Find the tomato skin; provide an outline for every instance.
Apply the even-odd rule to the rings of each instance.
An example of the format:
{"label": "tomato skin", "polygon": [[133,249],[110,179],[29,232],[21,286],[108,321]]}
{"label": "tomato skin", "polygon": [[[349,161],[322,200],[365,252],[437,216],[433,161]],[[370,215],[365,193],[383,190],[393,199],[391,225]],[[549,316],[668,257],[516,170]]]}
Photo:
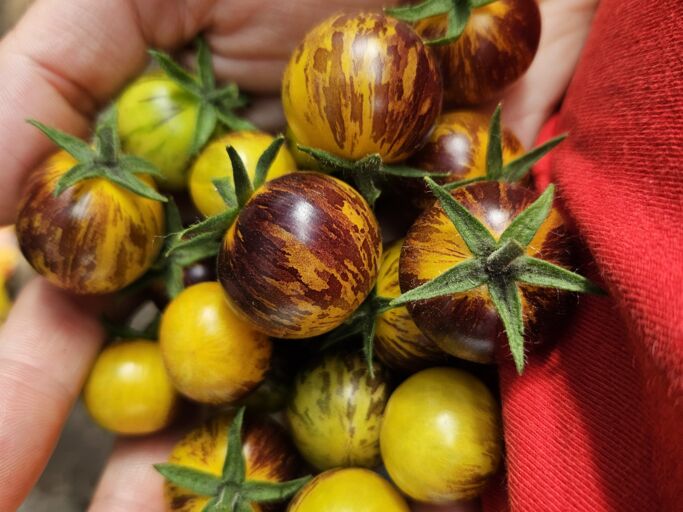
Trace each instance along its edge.
{"label": "tomato skin", "polygon": [[[249,175],[253,180],[258,160],[262,154],[273,141],[273,137],[265,133],[243,131],[245,132],[232,132],[221,136],[213,140],[199,155],[192,167],[189,178],[189,189],[193,202],[200,212],[208,217],[215,215],[227,210],[227,206],[216,190],[212,180],[223,178],[228,178],[231,185],[233,174],[232,166],[226,150],[226,146],[233,146],[242,160]],[[267,181],[297,170],[296,163],[286,147],[282,147],[270,168],[267,177]]]}
{"label": "tomato skin", "polygon": [[161,187],[171,190],[178,190],[186,187],[186,172],[192,156],[190,152],[199,109],[198,101],[173,81],[160,72],[154,72],[142,76],[129,85],[117,101],[118,127],[124,153],[136,155],[152,163],[162,172],[166,179],[160,182]]}
{"label": "tomato skin", "polygon": [[[447,355],[418,329],[406,307],[400,307],[386,311],[377,318],[374,350],[377,357],[390,368],[405,373],[412,373],[439,362],[445,363]],[[393,298],[400,296],[399,275],[399,261],[403,240],[397,240],[384,250],[380,267],[377,284],[377,292],[380,297]]]}
{"label": "tomato skin", "polygon": [[259,330],[273,337],[294,339],[313,337],[332,330],[349,317],[371,291],[375,283],[381,251],[379,226],[370,207],[354,189],[336,178],[321,173],[297,172],[270,181],[254,194],[242,210],[226,235],[218,259],[218,276],[234,309]]}
{"label": "tomato skin", "polygon": [[379,429],[386,403],[389,397],[389,374],[377,363],[374,368],[374,378],[369,375],[367,365],[361,354],[329,354],[315,365],[299,373],[296,379],[294,391],[286,412],[287,418],[294,441],[303,457],[319,471],[341,466],[348,467],[352,466],[375,467],[380,463],[379,446]]}
{"label": "tomato skin", "polygon": [[205,282],[187,288],[170,303],[163,315],[160,327],[160,344],[166,366],[177,389],[184,395],[196,401],[210,404],[231,403],[244,397],[262,382],[269,367],[272,345],[268,337],[255,331],[231,311],[220,284],[213,282]]}
{"label": "tomato skin", "polygon": [[301,489],[290,504],[287,512],[409,512],[410,508],[398,491],[388,482],[380,476],[370,470],[361,468],[331,469],[319,475]]}
{"label": "tomato skin", "polygon": [[[16,223],[17,238],[23,254],[35,270],[57,286],[78,294],[101,294],[117,291],[131,283],[147,271],[154,262],[162,244],[165,226],[163,208],[160,202],[144,198],[101,178],[96,178],[80,182],[56,197],[53,193],[60,178],[78,162],[63,150],[54,155],[32,173],[22,198]],[[143,180],[153,186],[152,179],[142,176]]]}
{"label": "tomato skin", "polygon": [[497,403],[484,384],[468,373],[451,368],[431,368],[415,374],[402,383],[393,393],[388,403],[381,431],[381,450],[386,469],[394,482],[404,493],[419,501],[437,504],[444,504],[458,500],[472,499],[480,494],[491,476],[497,471],[502,455],[501,427]]}
{"label": "tomato skin", "polygon": [[316,147],[344,158],[355,160],[377,152],[387,163],[403,160],[422,145],[441,109],[442,87],[436,59],[410,26],[381,14],[363,13],[358,14],[336,14],[311,30],[293,54],[284,76],[282,98],[285,115],[295,138],[305,145]]}
{"label": "tomato skin", "polygon": [[92,418],[103,428],[122,435],[140,435],[154,433],[168,426],[172,421],[178,406],[179,397],[166,371],[158,344],[149,340],[131,340],[114,344],[105,348],[96,360],[86,383],[83,396],[86,407]]}
{"label": "tomato skin", "polygon": [[[417,326],[445,352],[460,358],[479,363],[491,363],[499,347],[507,343],[503,326],[485,287],[481,286],[470,291],[408,304],[408,308]],[[435,277],[454,265],[471,257],[471,253],[439,204],[434,204],[419,217],[406,236],[400,260],[399,280],[403,292],[410,290]],[[480,182],[453,191],[452,195],[489,229],[497,239],[514,218],[537,198],[537,194],[520,185],[495,182]],[[555,206],[526,250],[526,254],[569,269],[573,267],[573,244],[569,229],[562,214]],[[525,331],[531,337],[540,337],[541,330],[555,324],[558,316],[565,309],[572,294],[549,288],[539,288],[520,284]]]}
{"label": "tomato skin", "polygon": [[[288,481],[301,476],[300,469],[301,462],[287,434],[281,426],[266,417],[254,417],[247,415],[242,432],[243,454],[245,458],[247,480],[278,482]],[[224,414],[213,419],[187,434],[173,449],[168,462],[221,476],[227,450],[227,433],[233,418],[233,414]],[[164,489],[168,510],[174,512],[202,512],[209,498],[201,496],[166,482]],[[263,512],[280,509],[280,505],[266,505],[252,504],[252,511]]]}
{"label": "tomato skin", "polygon": [[[439,60],[444,84],[445,101],[448,106],[479,105],[498,96],[503,89],[521,77],[531,64],[538,48],[541,30],[541,16],[536,0],[500,0],[473,10],[462,36],[454,42],[433,48]],[[442,36],[446,27],[446,16],[437,16],[417,22],[414,29],[424,38],[431,39]]]}

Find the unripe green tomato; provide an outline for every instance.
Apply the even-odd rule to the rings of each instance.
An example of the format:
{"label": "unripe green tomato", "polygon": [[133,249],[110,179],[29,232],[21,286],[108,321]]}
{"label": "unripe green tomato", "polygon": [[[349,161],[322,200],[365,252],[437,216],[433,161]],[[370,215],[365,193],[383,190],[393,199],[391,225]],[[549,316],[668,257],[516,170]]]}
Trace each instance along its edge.
{"label": "unripe green tomato", "polygon": [[387,471],[394,483],[406,494],[416,500],[436,504],[443,504],[475,498],[480,494],[500,463],[502,449],[501,430],[498,405],[485,385],[475,377],[463,371],[450,368],[431,368],[415,374],[402,383],[393,393],[387,405],[382,425],[380,441],[382,457]]}
{"label": "unripe green tomato", "polygon": [[198,115],[199,104],[197,99],[184,90],[172,80],[160,72],[154,72],[142,76],[128,86],[117,101],[119,134],[124,152],[141,157],[155,165],[162,173],[166,179],[158,181],[161,187],[172,190],[178,190],[185,187],[187,170],[192,156],[190,152]]}
{"label": "unripe green tomato", "polygon": [[96,361],[85,386],[83,395],[86,408],[94,420],[102,427],[118,434],[129,435],[149,434],[160,430],[169,425],[173,418],[178,402],[178,395],[166,371],[158,344],[148,340],[132,340],[118,343],[105,348]]}
{"label": "unripe green tomato", "polygon": [[[189,177],[189,189],[194,204],[201,213],[208,217],[226,211],[228,207],[217,191],[213,181],[222,178],[227,178],[229,183],[233,184],[233,171],[230,159],[226,151],[226,146],[232,146],[238,154],[244,164],[249,175],[253,181],[258,160],[275,138],[263,132],[243,131],[225,134],[213,140],[200,154],[193,165]],[[269,169],[266,180],[270,180],[297,170],[296,163],[286,147],[282,147]],[[237,204],[229,205],[234,208]]]}
{"label": "unripe green tomato", "polygon": [[388,373],[380,366],[375,364],[374,379],[370,375],[365,361],[359,354],[332,354],[325,357],[320,363],[300,373],[297,377],[292,398],[286,412],[287,417],[295,443],[306,460],[318,469],[322,470],[342,466],[374,467],[380,463],[379,444],[379,430],[385,406],[389,396]]}
{"label": "unripe green tomato", "polygon": [[388,482],[377,474],[369,470],[361,468],[331,469],[319,475],[300,490],[289,506],[288,512],[409,512],[410,510],[406,502],[399,492]]}

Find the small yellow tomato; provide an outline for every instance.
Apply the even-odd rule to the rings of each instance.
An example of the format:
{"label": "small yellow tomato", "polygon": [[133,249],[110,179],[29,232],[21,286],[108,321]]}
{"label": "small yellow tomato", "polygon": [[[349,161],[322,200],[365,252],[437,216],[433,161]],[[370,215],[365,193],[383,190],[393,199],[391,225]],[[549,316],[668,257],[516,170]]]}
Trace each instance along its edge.
{"label": "small yellow tomato", "polygon": [[[208,217],[225,211],[227,206],[216,190],[213,181],[222,178],[227,178],[232,185],[233,170],[231,163],[226,151],[226,146],[233,146],[244,164],[249,175],[253,180],[258,160],[275,138],[263,132],[243,131],[229,133],[214,140],[204,149],[195,162],[190,172],[189,181],[190,194],[195,205],[201,213]],[[295,161],[286,147],[282,147],[279,151],[268,172],[267,181],[297,170]]]}
{"label": "small yellow tomato", "polygon": [[498,405],[484,384],[468,373],[451,368],[431,368],[415,374],[402,383],[393,393],[386,408],[380,439],[382,458],[388,473],[396,485],[409,496],[419,501],[438,504],[474,498],[480,494],[491,476],[496,472],[501,458],[501,432]]}
{"label": "small yellow tomato", "polygon": [[356,466],[373,467],[379,464],[379,432],[385,405],[389,396],[388,373],[376,363],[374,370],[374,378],[370,376],[365,360],[359,354],[332,354],[326,356],[320,363],[300,373],[297,377],[292,398],[287,409],[287,417],[295,444],[306,460],[318,469],[322,470],[340,466]]}
{"label": "small yellow tomato", "polygon": [[112,345],[104,349],[95,362],[84,389],[84,399],[87,410],[95,421],[104,428],[119,434],[130,435],[139,435],[152,433],[162,429],[169,425],[173,418],[178,401],[178,395],[165,369],[158,343],[147,340],[131,340]]}
{"label": "small yellow tomato", "polygon": [[237,316],[230,308],[220,285],[215,282],[205,282],[187,288],[171,302],[163,314],[160,329],[160,344],[166,366],[175,385],[182,394],[196,401],[215,404],[235,402],[250,392],[263,381],[269,367],[272,345],[268,337],[256,331]]}
{"label": "small yellow tomato", "polygon": [[300,490],[289,506],[288,512],[409,512],[410,510],[405,500],[393,486],[379,475],[369,470],[361,468],[331,469],[319,475]]}

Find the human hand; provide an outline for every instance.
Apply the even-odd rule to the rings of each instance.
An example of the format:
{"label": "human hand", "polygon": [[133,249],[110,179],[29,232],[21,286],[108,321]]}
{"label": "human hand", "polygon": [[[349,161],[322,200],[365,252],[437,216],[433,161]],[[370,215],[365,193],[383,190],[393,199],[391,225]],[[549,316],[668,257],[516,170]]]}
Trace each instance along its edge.
{"label": "human hand", "polygon": [[[257,121],[277,119],[276,102],[265,99],[277,95],[281,74],[290,54],[307,29],[334,11],[377,8],[388,2],[381,0],[299,0],[295,2],[227,0],[121,0],[117,2],[80,0],[40,0],[0,45],[0,154],[4,155],[0,192],[0,224],[12,223],[24,178],[53,149],[48,140],[24,121],[31,117],[71,133],[85,135],[96,112],[147,65],[146,48],[180,49],[202,30],[213,50],[217,76],[236,81],[243,89],[263,95]],[[0,334],[0,479],[11,484],[0,489],[0,510],[15,510],[30,491],[45,465],[103,339],[103,332],[94,317],[78,300],[37,279],[24,290]],[[548,0],[541,2],[543,34],[536,60],[526,75],[506,93],[504,120],[528,147],[566,88],[589,26],[596,0]],[[161,477],[150,466],[165,459],[175,436],[168,434],[154,438],[119,441],[94,497],[92,511],[163,510]]]}

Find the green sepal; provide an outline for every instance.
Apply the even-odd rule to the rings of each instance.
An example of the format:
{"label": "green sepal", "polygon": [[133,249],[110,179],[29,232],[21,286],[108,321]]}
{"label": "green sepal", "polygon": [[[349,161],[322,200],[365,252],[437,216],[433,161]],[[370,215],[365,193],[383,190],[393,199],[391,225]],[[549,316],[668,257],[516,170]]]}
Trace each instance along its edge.
{"label": "green sepal", "polygon": [[60,196],[67,189],[84,180],[96,178],[101,176],[101,172],[89,164],[76,164],[60,178],[55,187],[53,194],[56,197]]}
{"label": "green sepal", "polygon": [[177,486],[191,491],[196,494],[203,496],[213,496],[217,495],[222,485],[221,479],[215,475],[187,467],[174,464],[162,463],[164,464],[155,464],[154,467],[166,480]]}
{"label": "green sepal", "polygon": [[215,131],[218,121],[218,116],[216,108],[210,103],[202,101],[199,105],[195,130],[190,150],[190,155],[196,155],[203,149],[213,135]]}
{"label": "green sepal", "polygon": [[547,188],[534,202],[518,215],[513,220],[501,235],[499,239],[499,245],[510,240],[514,240],[524,248],[528,246],[548,216],[552,208],[554,199],[554,185],[550,184]]}
{"label": "green sepal", "polygon": [[485,260],[485,269],[489,275],[496,276],[507,272],[509,270],[511,263],[524,254],[524,249],[519,243],[514,240],[507,240],[489,255]]}
{"label": "green sepal", "polygon": [[269,170],[276,158],[285,140],[284,136],[281,134],[276,137],[259,158],[255,169],[255,173],[253,181],[253,189],[255,190],[261,187],[265,183],[267,176]]}
{"label": "green sepal", "polygon": [[235,208],[238,203],[237,197],[234,189],[228,178],[222,178],[213,180],[211,180],[217,192],[221,197],[225,205],[231,208]]}
{"label": "green sepal", "polygon": [[447,28],[445,34],[439,38],[425,41],[428,45],[444,45],[452,42],[458,39],[464,31],[470,18],[472,6],[470,0],[427,0],[419,4],[385,9],[386,13],[402,21],[413,23],[423,19],[445,14],[447,17]]}
{"label": "green sepal", "polygon": [[253,481],[244,483],[241,492],[245,499],[253,502],[264,503],[282,501],[290,498],[294,495],[313,478],[309,475],[304,477],[289,481],[280,483]]}
{"label": "green sepal", "polygon": [[469,0],[470,4],[473,9],[483,7],[499,0]]}
{"label": "green sepal", "polygon": [[84,164],[90,163],[95,159],[97,155],[91,146],[84,141],[76,137],[56,129],[47,126],[30,118],[27,122],[41,131],[54,143],[72,156],[78,161]]}
{"label": "green sepal", "polygon": [[447,184],[442,185],[445,190],[450,191],[475,183],[476,183],[488,180],[486,176],[481,176],[473,178],[465,179],[453,182],[445,183]]}
{"label": "green sepal", "polygon": [[366,317],[363,322],[362,326],[363,342],[363,352],[370,377],[374,379],[375,375],[374,370],[374,342],[377,324],[377,315],[376,315]]}
{"label": "green sepal", "polygon": [[244,419],[245,408],[241,407],[237,411],[231,423],[228,433],[228,447],[222,473],[224,482],[229,482],[239,484],[244,483],[246,478],[246,466],[242,450],[241,432]]}
{"label": "green sepal", "polygon": [[605,296],[606,292],[587,278],[544,260],[527,256],[522,256],[512,263],[512,274],[517,281],[533,286],[554,288],[572,292],[587,293]]}
{"label": "green sepal", "polygon": [[254,191],[254,187],[248,174],[248,172],[241,158],[233,146],[228,146],[226,150],[232,165],[234,184],[234,188],[239,209],[241,208],[248,202]]}
{"label": "green sepal", "polygon": [[493,180],[500,180],[503,176],[503,156],[502,152],[501,115],[501,105],[499,102],[491,118],[489,125],[487,150],[486,155],[486,170],[488,179]]}
{"label": "green sepal", "polygon": [[525,363],[524,344],[524,326],[521,301],[517,285],[514,280],[503,279],[499,280],[493,280],[488,283],[488,291],[494,305],[503,323],[508,340],[508,343],[518,374],[522,375]]}
{"label": "green sepal", "polygon": [[202,510],[202,512],[214,512],[218,499],[217,497],[213,497],[207,502],[205,506]]}
{"label": "green sepal", "polygon": [[184,268],[202,260],[215,257],[218,253],[222,244],[222,240],[218,238],[212,233],[202,233],[188,240],[182,242],[175,247],[172,253],[173,257],[180,267]]}
{"label": "green sepal", "polygon": [[213,91],[216,85],[213,69],[212,54],[204,38],[198,37],[195,43],[197,50],[197,67],[200,84],[204,90]]}
{"label": "green sepal", "polygon": [[207,218],[177,233],[177,237],[173,244],[168,248],[166,254],[171,255],[178,251],[187,250],[192,247],[196,247],[199,242],[204,243],[211,239],[220,242],[225,234],[232,224],[239,210],[235,208]]}
{"label": "green sepal", "polygon": [[167,53],[152,49],[149,49],[148,52],[153,59],[166,75],[183,89],[199,99],[203,94],[202,89],[196,78],[173,60]]}
{"label": "green sepal", "polygon": [[422,19],[444,14],[451,10],[453,5],[453,0],[427,0],[419,4],[395,7],[391,8],[385,8],[384,12],[395,18],[405,22],[412,23],[416,22]]}
{"label": "green sepal", "polygon": [[162,202],[166,203],[168,199],[163,195],[156,191],[155,189],[138,178],[132,173],[119,168],[120,172],[113,171],[103,175],[97,176],[105,178],[114,183],[136,194],[151,200]]}
{"label": "green sepal", "polygon": [[562,134],[549,140],[543,144],[534,148],[520,157],[509,162],[503,167],[501,179],[507,182],[517,182],[523,179],[528,173],[534,164],[567,138],[568,134]]}
{"label": "green sepal", "polygon": [[[220,122],[232,131],[254,131],[258,129],[254,124],[247,120],[240,117],[235,114],[225,106],[225,102],[221,102],[222,108],[216,110],[216,114]],[[236,106],[228,108],[240,108]]]}

